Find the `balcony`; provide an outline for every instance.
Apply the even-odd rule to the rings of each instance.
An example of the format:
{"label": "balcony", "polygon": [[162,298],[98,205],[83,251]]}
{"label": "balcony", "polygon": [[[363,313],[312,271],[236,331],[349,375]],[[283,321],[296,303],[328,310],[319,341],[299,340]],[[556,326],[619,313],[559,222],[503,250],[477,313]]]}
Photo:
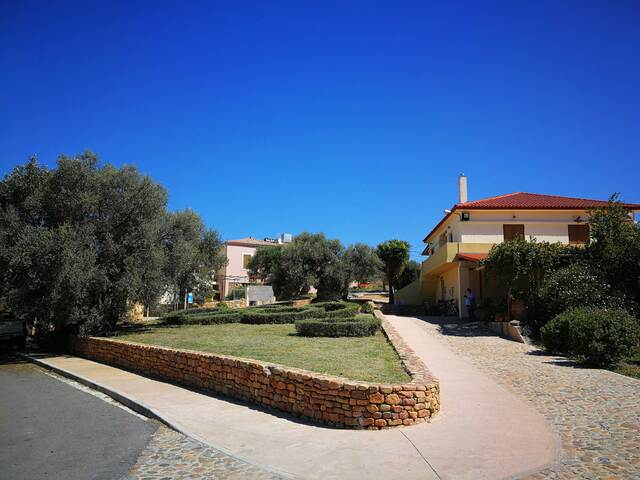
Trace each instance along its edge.
{"label": "balcony", "polygon": [[455,257],[459,253],[488,253],[494,244],[490,243],[474,243],[452,242],[446,242],[439,247],[429,258],[422,262],[422,276],[440,273],[450,267],[454,262]]}

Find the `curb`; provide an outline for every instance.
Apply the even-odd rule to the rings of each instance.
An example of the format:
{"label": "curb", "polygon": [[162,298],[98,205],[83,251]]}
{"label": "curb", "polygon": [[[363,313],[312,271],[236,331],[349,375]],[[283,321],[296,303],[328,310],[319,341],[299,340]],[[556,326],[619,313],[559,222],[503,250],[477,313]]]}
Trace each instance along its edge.
{"label": "curb", "polygon": [[169,428],[198,442],[215,449],[233,458],[283,478],[288,479],[295,479],[296,477],[289,473],[272,467],[257,463],[252,460],[238,455],[221,446],[209,442],[198,435],[188,431],[179,423],[168,419],[156,410],[150,407],[143,402],[135,400],[116,390],[60,367],[51,365],[44,361],[25,353],[19,352],[16,354],[24,359],[41,367],[56,373],[102,393],[110,397],[135,412],[144,416],[158,421]]}

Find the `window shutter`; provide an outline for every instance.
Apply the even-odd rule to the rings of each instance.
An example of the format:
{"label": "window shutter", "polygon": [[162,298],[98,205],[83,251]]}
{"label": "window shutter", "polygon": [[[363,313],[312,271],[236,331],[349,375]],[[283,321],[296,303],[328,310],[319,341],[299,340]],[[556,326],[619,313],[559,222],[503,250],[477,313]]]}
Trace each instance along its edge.
{"label": "window shutter", "polygon": [[503,230],[504,242],[509,241],[518,238],[524,239],[524,224],[503,224]]}
{"label": "window shutter", "polygon": [[580,224],[578,225],[568,225],[569,244],[586,244],[589,238],[589,225],[585,224]]}

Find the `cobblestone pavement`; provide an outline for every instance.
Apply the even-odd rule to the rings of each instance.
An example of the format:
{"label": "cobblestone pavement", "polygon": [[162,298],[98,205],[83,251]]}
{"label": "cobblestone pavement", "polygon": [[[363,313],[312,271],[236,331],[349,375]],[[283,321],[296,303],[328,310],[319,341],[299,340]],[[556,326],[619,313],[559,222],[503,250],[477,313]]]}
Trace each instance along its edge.
{"label": "cobblestone pavement", "polygon": [[552,468],[530,475],[528,479],[640,479],[640,381],[598,369],[581,368],[565,358],[547,355],[539,349],[500,338],[478,324],[455,323],[448,319],[429,318],[424,324],[426,329],[456,353],[464,357],[481,370],[495,378],[502,384],[528,401],[545,416],[561,440],[562,450],[561,461]]}
{"label": "cobblestone pavement", "polygon": [[145,480],[200,479],[261,480],[274,480],[283,478],[226,454],[216,449],[202,444],[164,426],[160,426],[157,431],[128,474],[123,480]]}

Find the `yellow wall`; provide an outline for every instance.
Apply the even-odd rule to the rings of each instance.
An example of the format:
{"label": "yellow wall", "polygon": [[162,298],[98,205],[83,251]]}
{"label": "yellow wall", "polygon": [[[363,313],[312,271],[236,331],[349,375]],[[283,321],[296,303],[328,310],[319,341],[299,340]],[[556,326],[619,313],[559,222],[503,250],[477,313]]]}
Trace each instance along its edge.
{"label": "yellow wall", "polygon": [[406,305],[421,305],[424,301],[423,296],[421,288],[421,283],[420,279],[418,279],[401,289],[396,292],[394,296],[396,303]]}
{"label": "yellow wall", "polygon": [[488,253],[494,245],[493,243],[468,243],[448,242],[437,250],[437,251],[422,263],[421,273],[423,277],[429,274],[437,274],[444,270],[448,269],[458,253]]}

